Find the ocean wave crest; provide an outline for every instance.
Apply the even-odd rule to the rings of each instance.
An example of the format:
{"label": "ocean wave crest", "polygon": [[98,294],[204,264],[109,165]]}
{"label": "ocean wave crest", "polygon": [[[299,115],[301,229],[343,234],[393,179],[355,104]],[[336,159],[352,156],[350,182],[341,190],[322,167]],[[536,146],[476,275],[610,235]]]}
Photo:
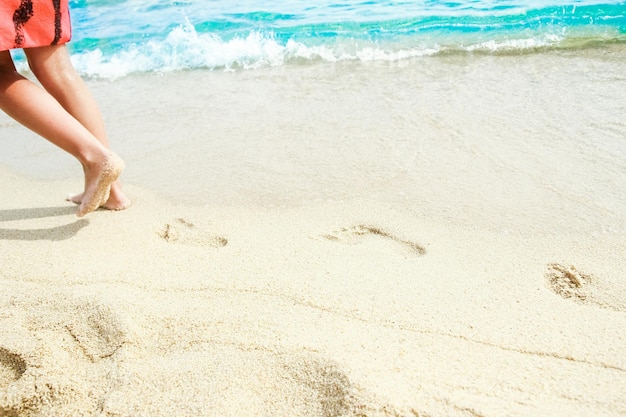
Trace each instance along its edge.
{"label": "ocean wave crest", "polygon": [[254,69],[292,64],[307,64],[323,62],[358,61],[397,61],[440,54],[463,53],[525,53],[548,49],[579,48],[605,43],[626,42],[626,36],[619,26],[585,25],[572,27],[567,25],[542,23],[538,29],[524,28],[512,31],[510,26],[499,31],[493,24],[487,28],[466,22],[459,28],[450,25],[444,29],[425,27],[422,20],[419,30],[414,27],[406,31],[408,25],[391,25],[398,28],[390,36],[384,25],[367,31],[356,28],[337,30],[323,32],[309,28],[292,28],[288,30],[254,29],[239,33],[202,32],[189,22],[175,27],[163,38],[151,38],[143,42],[121,43],[107,49],[79,43],[73,46],[72,61],[81,74],[91,77],[114,79],[137,73],[155,72],[162,73],[194,69],[224,70],[229,71]]}

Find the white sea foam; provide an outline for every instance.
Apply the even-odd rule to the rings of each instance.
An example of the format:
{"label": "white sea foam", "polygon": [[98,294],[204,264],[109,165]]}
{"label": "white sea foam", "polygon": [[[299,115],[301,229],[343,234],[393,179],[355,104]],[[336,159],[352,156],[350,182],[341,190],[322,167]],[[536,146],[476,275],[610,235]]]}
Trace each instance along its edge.
{"label": "white sea foam", "polygon": [[224,39],[212,33],[199,33],[190,25],[175,27],[164,40],[151,40],[143,44],[131,44],[116,52],[106,54],[100,48],[73,54],[72,61],[81,74],[92,77],[115,79],[134,73],[158,72],[162,73],[192,69],[204,68],[214,70],[254,69],[264,67],[280,66],[290,63],[299,63],[351,61],[397,61],[436,54],[442,51],[487,51],[520,50],[552,45],[558,43],[561,39],[555,36],[542,39],[516,39],[492,40],[466,45],[413,45],[387,44],[349,39],[331,44],[307,45],[302,42],[290,39],[282,43],[271,33],[252,31],[246,36],[237,36],[230,39]]}
{"label": "white sea foam", "polygon": [[235,37],[226,41],[214,34],[196,32],[193,27],[188,25],[175,28],[163,41],[153,40],[141,45],[130,45],[115,53],[106,55],[100,49],[74,54],[72,60],[77,69],[84,75],[106,78],[116,78],[138,72],[167,72],[199,68],[230,70],[236,68],[248,69],[261,67],[282,65],[289,54],[300,55],[305,57],[314,55],[315,51],[308,51],[303,45],[293,42],[281,45],[271,36],[264,35],[256,31],[252,31],[245,37]]}

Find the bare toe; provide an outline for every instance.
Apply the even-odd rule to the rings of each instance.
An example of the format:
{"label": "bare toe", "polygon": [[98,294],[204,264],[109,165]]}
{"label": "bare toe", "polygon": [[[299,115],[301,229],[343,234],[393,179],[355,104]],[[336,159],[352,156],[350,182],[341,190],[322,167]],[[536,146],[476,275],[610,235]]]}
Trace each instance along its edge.
{"label": "bare toe", "polygon": [[82,201],[83,195],[83,193],[80,193],[76,194],[68,194],[67,198],[66,196],[66,201],[76,204],[80,205]]}

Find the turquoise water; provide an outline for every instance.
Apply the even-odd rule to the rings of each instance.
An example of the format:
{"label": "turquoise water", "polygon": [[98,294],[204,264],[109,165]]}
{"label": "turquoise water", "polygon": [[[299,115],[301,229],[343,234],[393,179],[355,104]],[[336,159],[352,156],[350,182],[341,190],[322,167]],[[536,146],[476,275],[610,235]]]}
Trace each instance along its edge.
{"label": "turquoise water", "polygon": [[[156,191],[181,204],[259,205],[268,207],[367,198],[424,216],[516,230],[527,226],[539,231],[625,231],[626,98],[626,3],[528,3],[469,1],[455,3],[319,2],[314,6],[294,2],[279,6],[269,3],[239,2],[234,6],[223,1],[85,0],[71,3],[75,34],[70,45],[73,61],[88,80],[104,116],[113,147],[128,161],[123,183]],[[35,178],[81,178],[82,172],[75,160],[6,117],[0,119],[1,164]]]}
{"label": "turquoise water", "polygon": [[396,61],[425,56],[456,53],[530,53],[544,49],[597,47],[607,43],[626,42],[626,2],[505,0],[501,1],[470,0],[448,1],[326,0],[313,2],[291,1],[163,0],[74,0],[70,2],[73,25],[73,39],[71,46],[74,62],[83,75],[114,78],[137,72],[165,72],[188,69],[235,70],[273,66],[347,60],[370,61],[377,60]]}

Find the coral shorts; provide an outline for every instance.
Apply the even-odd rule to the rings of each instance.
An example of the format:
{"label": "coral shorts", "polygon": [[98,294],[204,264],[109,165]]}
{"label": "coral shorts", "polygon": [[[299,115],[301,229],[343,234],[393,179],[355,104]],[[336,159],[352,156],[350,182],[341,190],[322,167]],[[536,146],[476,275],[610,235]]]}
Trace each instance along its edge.
{"label": "coral shorts", "polygon": [[0,51],[18,48],[27,48],[60,44],[67,42],[71,37],[71,25],[68,4],[68,0],[0,0]]}

